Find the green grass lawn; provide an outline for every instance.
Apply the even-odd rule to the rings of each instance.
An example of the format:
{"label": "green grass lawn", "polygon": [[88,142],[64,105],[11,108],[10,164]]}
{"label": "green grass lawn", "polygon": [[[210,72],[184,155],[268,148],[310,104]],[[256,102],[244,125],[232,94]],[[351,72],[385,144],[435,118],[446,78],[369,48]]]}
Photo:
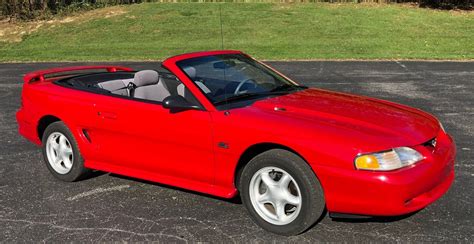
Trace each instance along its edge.
{"label": "green grass lawn", "polygon": [[273,60],[316,59],[474,59],[474,13],[441,11],[394,5],[336,4],[269,4],[247,3],[243,4],[181,3],[147,3],[118,7],[123,13],[108,17],[105,10],[95,10],[86,18],[79,18],[54,24],[46,23],[37,30],[25,35],[20,42],[4,42],[0,35],[0,61],[106,61],[141,60],[161,60],[169,56],[186,52],[215,49],[221,49],[219,8],[222,8],[224,48],[242,50],[260,59]]}

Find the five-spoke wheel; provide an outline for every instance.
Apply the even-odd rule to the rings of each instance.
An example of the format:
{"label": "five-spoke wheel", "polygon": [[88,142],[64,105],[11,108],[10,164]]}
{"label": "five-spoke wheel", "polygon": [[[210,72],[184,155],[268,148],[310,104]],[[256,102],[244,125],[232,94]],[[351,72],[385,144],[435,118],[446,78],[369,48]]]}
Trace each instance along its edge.
{"label": "five-spoke wheel", "polygon": [[69,141],[66,136],[59,132],[52,132],[49,136],[46,142],[46,151],[48,162],[54,170],[60,174],[64,174],[68,173],[71,169],[73,164],[73,150],[71,145]]}
{"label": "five-spoke wheel", "polygon": [[299,156],[289,151],[281,149],[272,149],[255,156],[243,169],[239,179],[239,189],[242,200],[254,221],[263,228],[272,232],[283,235],[296,235],[306,230],[318,220],[324,212],[325,206],[324,194],[320,183],[311,167]]}
{"label": "five-spoke wheel", "polygon": [[43,154],[46,165],[52,174],[57,178],[64,181],[75,181],[86,175],[91,171],[84,167],[84,163],[75,139],[71,132],[63,122],[59,121],[50,124],[45,130],[42,136]]}
{"label": "five-spoke wheel", "polygon": [[292,222],[299,214],[301,207],[301,193],[298,185],[291,175],[282,169],[275,167],[265,167],[256,172],[252,178],[250,184],[250,198],[253,206],[257,212],[262,218],[271,223],[277,225],[284,225]]}

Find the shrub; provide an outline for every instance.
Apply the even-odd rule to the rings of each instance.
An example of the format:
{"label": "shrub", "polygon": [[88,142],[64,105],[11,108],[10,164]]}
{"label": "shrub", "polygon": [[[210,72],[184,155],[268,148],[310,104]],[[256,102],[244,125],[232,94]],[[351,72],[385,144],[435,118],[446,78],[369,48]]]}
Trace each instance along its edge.
{"label": "shrub", "polygon": [[[110,5],[129,4],[144,2],[142,0],[0,0],[0,16],[7,16],[11,18],[20,19],[24,20],[38,18],[45,18],[63,12],[72,12],[81,9],[87,9],[101,7]],[[415,3],[422,7],[445,9],[460,9],[471,10],[474,6],[474,0],[252,0],[256,2],[323,2],[340,3],[344,2],[357,3],[369,2],[380,3]],[[248,0],[144,0],[149,2],[249,2]]]}
{"label": "shrub", "polygon": [[470,10],[473,8],[474,2],[473,0],[420,0],[420,6],[423,7],[435,8],[444,9],[461,9]]}
{"label": "shrub", "polygon": [[48,17],[63,12],[72,12],[81,9],[87,9],[101,7],[109,5],[130,4],[142,2],[140,0],[0,0],[0,15],[12,18],[25,20],[43,17]]}

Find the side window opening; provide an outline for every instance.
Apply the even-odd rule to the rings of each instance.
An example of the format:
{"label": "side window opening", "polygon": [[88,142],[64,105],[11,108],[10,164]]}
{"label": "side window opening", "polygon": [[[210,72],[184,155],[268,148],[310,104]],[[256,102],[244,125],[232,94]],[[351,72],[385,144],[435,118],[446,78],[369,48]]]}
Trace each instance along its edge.
{"label": "side window opening", "polygon": [[170,92],[170,95],[178,95],[183,97],[189,102],[196,105],[199,105],[199,103],[192,93],[189,90],[177,77],[171,74],[164,74],[161,78],[164,83]]}
{"label": "side window opening", "polygon": [[178,95],[183,97],[190,103],[198,105],[200,104],[194,96],[176,76],[168,72],[158,72],[154,70],[143,70],[138,72],[102,73],[88,74],[69,78],[62,80],[58,80],[59,84],[83,90],[105,94],[109,94],[148,101],[161,102],[167,97],[173,95]]}

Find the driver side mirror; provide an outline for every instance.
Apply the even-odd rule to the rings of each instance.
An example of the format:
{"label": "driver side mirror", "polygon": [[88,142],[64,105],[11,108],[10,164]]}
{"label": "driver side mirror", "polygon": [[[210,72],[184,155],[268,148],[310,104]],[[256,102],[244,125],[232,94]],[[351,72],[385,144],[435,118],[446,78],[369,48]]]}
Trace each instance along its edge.
{"label": "driver side mirror", "polygon": [[193,109],[199,109],[200,107],[191,103],[192,102],[187,101],[184,97],[177,95],[172,95],[167,97],[162,101],[162,105],[165,109],[169,109],[172,112],[178,112]]}

